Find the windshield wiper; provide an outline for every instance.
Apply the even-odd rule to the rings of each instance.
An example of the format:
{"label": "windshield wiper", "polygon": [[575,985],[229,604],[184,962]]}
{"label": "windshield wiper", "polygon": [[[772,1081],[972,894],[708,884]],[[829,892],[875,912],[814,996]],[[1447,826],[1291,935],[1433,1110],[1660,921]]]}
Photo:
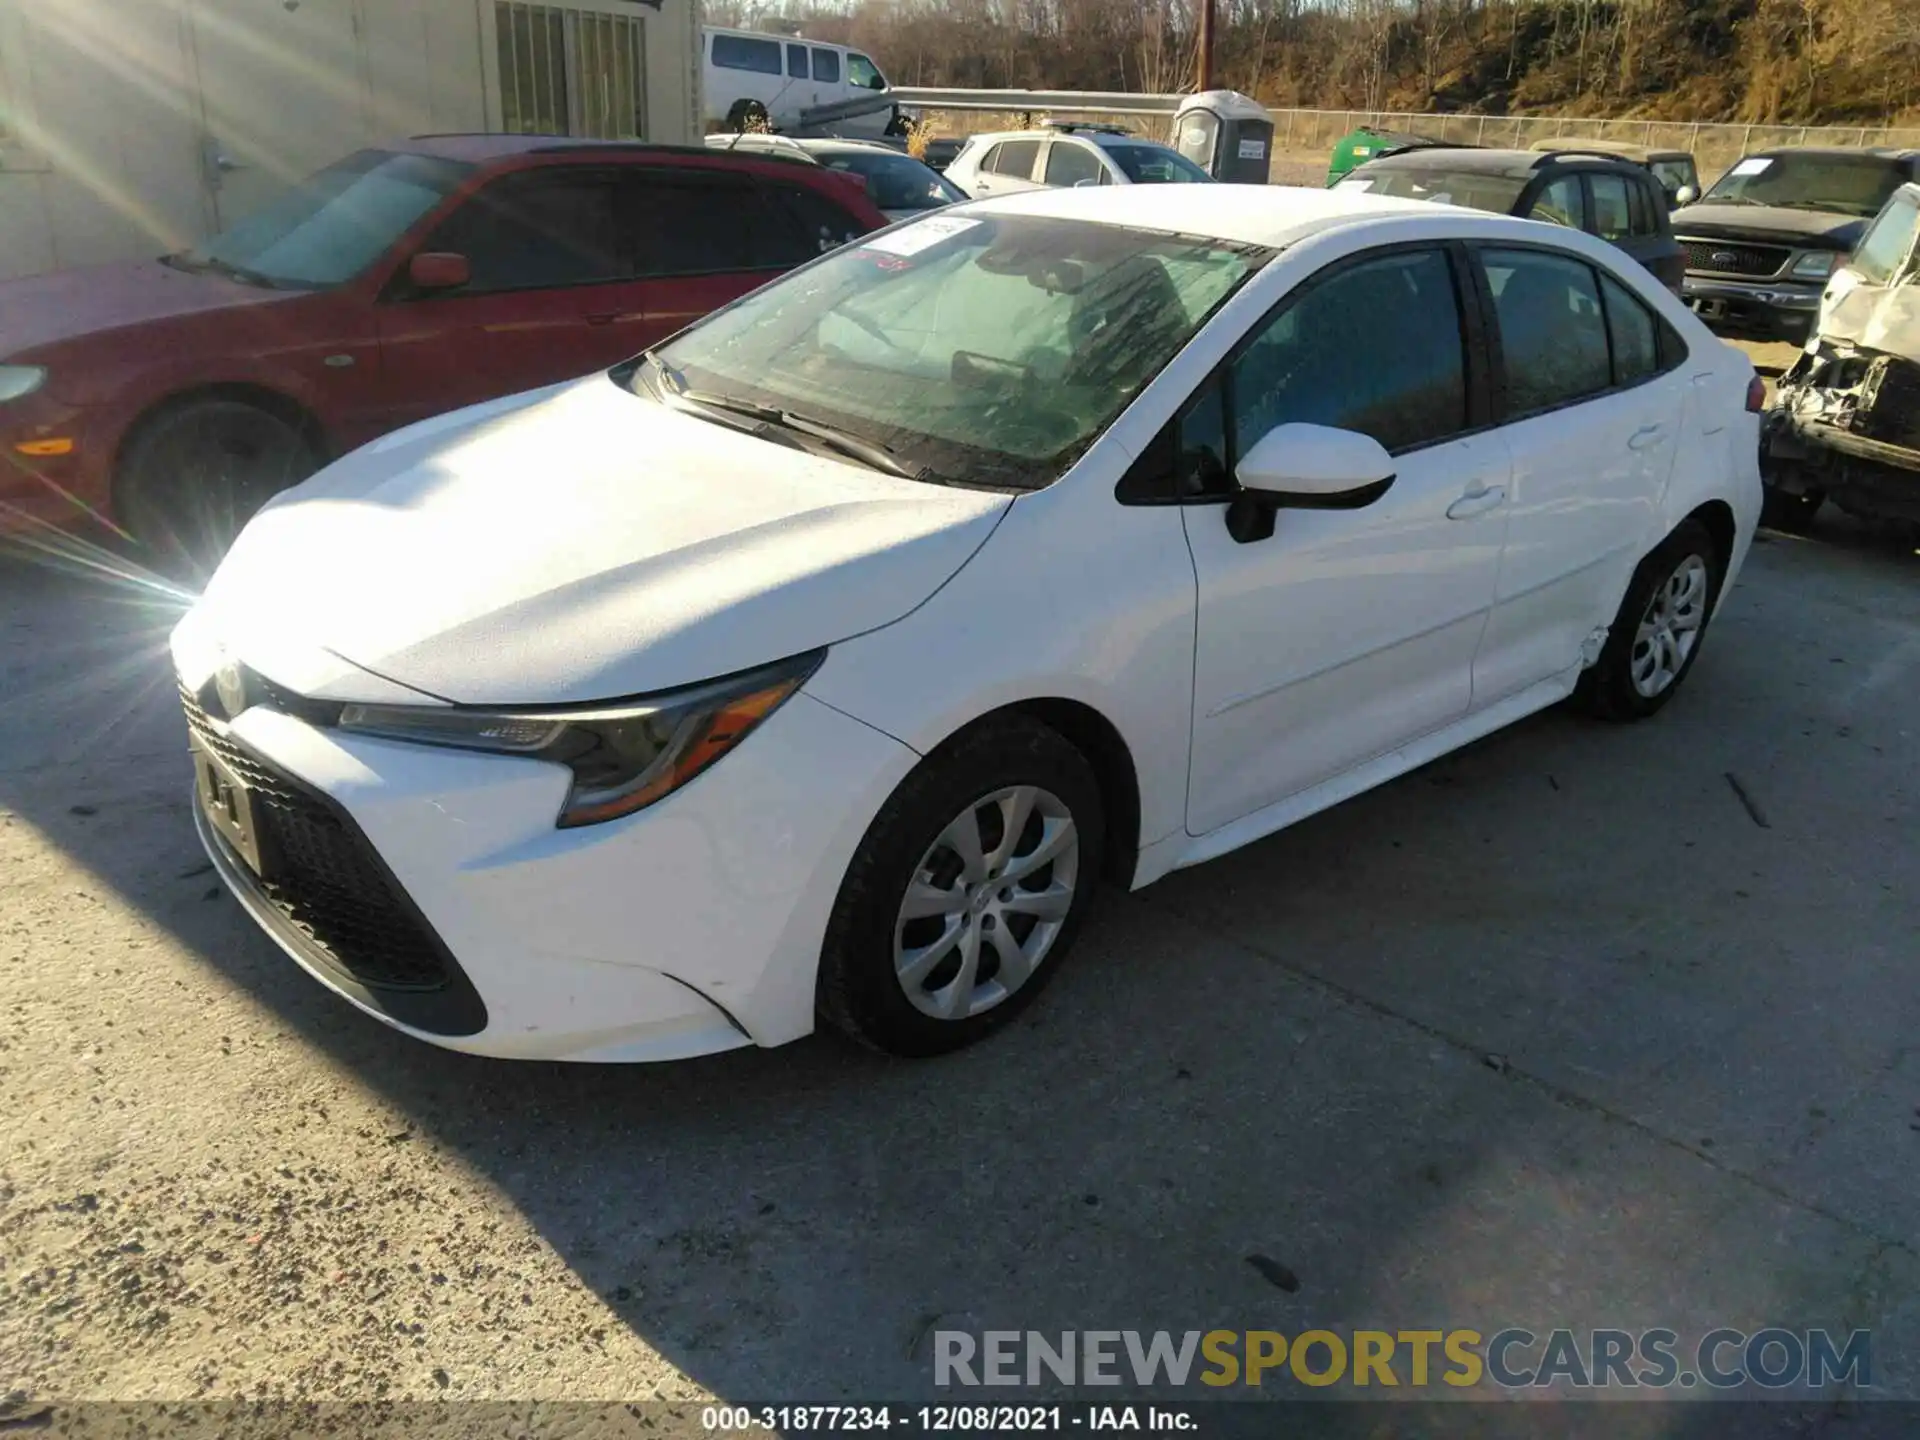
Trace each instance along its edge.
{"label": "windshield wiper", "polygon": [[811,417],[737,397],[706,392],[686,386],[682,377],[658,355],[648,351],[643,357],[670,386],[670,397],[697,408],[742,417],[765,427],[809,437],[830,450],[895,477],[914,481],[930,478],[927,468],[909,468],[888,448]]}
{"label": "windshield wiper", "polygon": [[195,256],[191,252],[183,251],[160,256],[160,262],[174,269],[193,274],[215,273],[238,282],[262,288],[277,289],[288,288],[264,274],[211,256]]}

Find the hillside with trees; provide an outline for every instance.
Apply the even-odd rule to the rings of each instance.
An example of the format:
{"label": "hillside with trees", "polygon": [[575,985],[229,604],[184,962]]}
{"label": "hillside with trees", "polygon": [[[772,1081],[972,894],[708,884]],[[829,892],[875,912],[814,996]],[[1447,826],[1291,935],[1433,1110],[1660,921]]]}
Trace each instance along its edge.
{"label": "hillside with trees", "polygon": [[[1920,0],[1216,0],[1217,80],[1277,106],[1813,124],[1876,124],[1920,117]],[[854,43],[880,57],[897,83],[909,85],[1167,91],[1191,88],[1197,28],[1196,0],[857,0],[850,9],[717,0],[706,7],[713,22],[753,25],[777,17],[803,21],[807,34]]]}

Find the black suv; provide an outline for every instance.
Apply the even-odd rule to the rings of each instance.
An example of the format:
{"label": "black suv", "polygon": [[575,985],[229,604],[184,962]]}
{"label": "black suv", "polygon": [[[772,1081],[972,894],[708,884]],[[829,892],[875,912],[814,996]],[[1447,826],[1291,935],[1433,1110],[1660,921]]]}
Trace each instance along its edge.
{"label": "black suv", "polygon": [[1686,255],[1670,227],[1667,198],[1652,173],[1644,167],[1597,154],[1461,148],[1416,150],[1374,160],[1356,169],[1333,188],[1360,189],[1392,197],[1419,199],[1546,221],[1586,231],[1625,250],[1676,292],[1681,288]]}
{"label": "black suv", "polygon": [[1845,260],[1870,221],[1903,183],[1920,178],[1920,150],[1791,147],[1761,151],[1742,158],[1720,177],[1699,203],[1675,211],[1670,223],[1688,253],[1683,298],[1718,334],[1802,343],[1808,338],[1829,277]]}

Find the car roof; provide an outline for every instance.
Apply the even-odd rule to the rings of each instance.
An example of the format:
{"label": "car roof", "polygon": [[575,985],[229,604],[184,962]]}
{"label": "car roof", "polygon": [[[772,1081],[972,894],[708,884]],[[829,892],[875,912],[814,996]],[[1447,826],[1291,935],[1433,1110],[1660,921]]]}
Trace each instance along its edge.
{"label": "car roof", "polygon": [[1148,135],[1063,126],[980,133],[968,138],[977,147],[1012,140],[1075,139],[1102,147],[1121,145],[1146,145],[1164,149],[1173,149],[1169,145]]}
{"label": "car roof", "polygon": [[1563,156],[1558,152],[1462,148],[1458,149],[1419,149],[1373,159],[1360,169],[1370,170],[1440,170],[1524,177],[1564,159],[1601,168],[1615,168],[1639,171],[1641,167],[1619,159],[1589,151]]}
{"label": "car roof", "polygon": [[[1282,248],[1318,232],[1361,220],[1398,216],[1427,217],[1448,209],[1425,201],[1376,196],[1362,192],[1291,186],[1223,185],[1181,186],[1177,204],[1170,211],[1167,197],[1158,186],[1044,188],[968,203],[967,213],[1013,213],[1089,221],[1165,232],[1169,230],[1230,242]],[[1538,227],[1529,222],[1511,221],[1531,234]],[[1478,220],[1502,218],[1461,210]]]}
{"label": "car roof", "polygon": [[600,140],[551,135],[487,134],[425,134],[379,148],[477,164],[485,164],[531,156],[570,156],[586,159],[594,158],[691,157],[709,163],[716,157],[734,153],[742,161],[778,160],[786,163],[805,162],[805,157],[775,145],[753,145],[733,152],[720,145],[677,146],[640,141]]}
{"label": "car roof", "polygon": [[1692,158],[1691,152],[1681,148],[1653,146],[1637,142],[1603,139],[1585,139],[1578,137],[1561,137],[1536,141],[1529,148],[1532,152],[1569,155],[1592,154],[1609,157],[1621,156],[1640,161],[1669,158]]}
{"label": "car roof", "polygon": [[1768,157],[1773,158],[1801,155],[1836,158],[1873,158],[1910,161],[1920,157],[1920,150],[1898,147],[1856,147],[1807,145],[1803,146],[1781,146],[1748,152],[1748,158]]}

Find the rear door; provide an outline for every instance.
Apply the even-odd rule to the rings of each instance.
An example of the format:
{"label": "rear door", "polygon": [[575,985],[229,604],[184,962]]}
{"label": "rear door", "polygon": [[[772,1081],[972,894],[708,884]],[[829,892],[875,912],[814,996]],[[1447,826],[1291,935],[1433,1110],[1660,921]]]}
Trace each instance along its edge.
{"label": "rear door", "polygon": [[1621,248],[1677,293],[1685,271],[1684,251],[1673,238],[1652,177],[1615,171],[1591,171],[1586,173],[1588,223],[1591,233]]}
{"label": "rear door", "polygon": [[1034,179],[1040,162],[1041,142],[1038,138],[1001,141],[985,156],[972,191],[975,197],[1010,194],[1040,188],[1042,184]]}
{"label": "rear door", "polygon": [[1493,314],[1496,404],[1508,420],[1500,431],[1512,458],[1505,547],[1492,613],[1474,665],[1474,704],[1477,709],[1573,671],[1613,619],[1628,580],[1655,533],[1661,500],[1679,442],[1686,398],[1685,348],[1630,288],[1580,257],[1547,247],[1490,246],[1477,249],[1477,275]]}
{"label": "rear door", "polygon": [[401,274],[379,307],[383,373],[389,385],[387,425],[397,425],[469,404],[583,375],[628,354],[642,302],[632,247],[619,220],[619,167],[547,166],[507,174],[485,185],[436,227],[419,249],[466,255],[472,270],[471,283],[457,292],[414,292]]}

